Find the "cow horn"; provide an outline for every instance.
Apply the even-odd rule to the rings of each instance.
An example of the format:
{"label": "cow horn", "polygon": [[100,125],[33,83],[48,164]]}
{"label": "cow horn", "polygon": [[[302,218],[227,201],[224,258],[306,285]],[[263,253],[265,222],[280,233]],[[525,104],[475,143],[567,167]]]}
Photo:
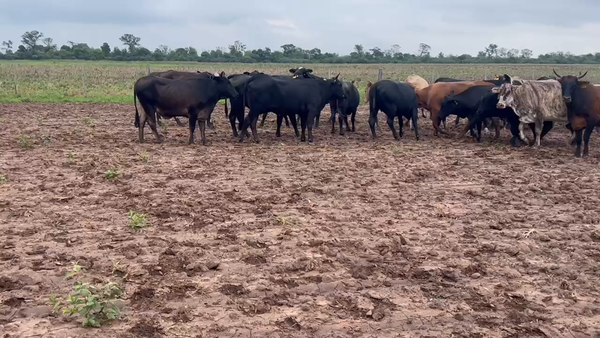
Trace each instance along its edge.
{"label": "cow horn", "polygon": [[581,79],[587,75],[588,71],[587,71],[582,75],[578,76],[578,79]]}
{"label": "cow horn", "polygon": [[561,76],[553,69],[554,74],[558,77],[561,78],[563,77]]}
{"label": "cow horn", "polygon": [[338,78],[340,74],[341,73],[338,73],[335,78],[337,81],[338,79]]}

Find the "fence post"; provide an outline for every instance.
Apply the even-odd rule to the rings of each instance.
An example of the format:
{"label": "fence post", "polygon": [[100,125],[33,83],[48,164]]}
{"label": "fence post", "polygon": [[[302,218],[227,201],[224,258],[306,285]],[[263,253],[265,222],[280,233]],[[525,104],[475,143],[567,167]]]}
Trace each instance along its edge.
{"label": "fence post", "polygon": [[331,79],[332,75],[331,69],[329,69],[328,74],[328,78]]}
{"label": "fence post", "polygon": [[383,78],[383,69],[381,68],[379,68],[378,73],[378,81],[381,81]]}

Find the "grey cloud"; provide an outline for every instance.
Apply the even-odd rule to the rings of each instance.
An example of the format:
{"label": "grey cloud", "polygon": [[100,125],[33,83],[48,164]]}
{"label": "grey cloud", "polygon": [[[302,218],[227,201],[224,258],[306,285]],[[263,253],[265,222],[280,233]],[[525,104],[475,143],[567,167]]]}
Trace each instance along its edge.
{"label": "grey cloud", "polygon": [[306,0],[294,2],[282,0],[262,0],[258,1],[236,0],[221,1],[209,0],[113,0],[93,1],[71,0],[0,0],[0,39],[18,41],[23,31],[36,29],[55,39],[59,45],[69,40],[87,42],[95,47],[106,41],[113,45],[121,45],[117,38],[124,33],[131,33],[141,37],[143,45],[152,49],[163,43],[172,47],[193,46],[200,50],[226,46],[236,40],[242,40],[249,48],[270,47],[276,49],[288,42],[304,48],[318,47],[322,50],[345,54],[350,52],[355,44],[362,44],[367,48],[378,47],[385,49],[398,43],[404,52],[416,52],[419,42],[425,42],[432,46],[432,53],[475,53],[491,42],[509,48],[531,48],[536,54],[559,50],[581,53],[600,50],[600,42],[596,37],[600,27],[600,0],[505,0],[498,2],[459,0],[424,0],[420,1],[398,0]]}

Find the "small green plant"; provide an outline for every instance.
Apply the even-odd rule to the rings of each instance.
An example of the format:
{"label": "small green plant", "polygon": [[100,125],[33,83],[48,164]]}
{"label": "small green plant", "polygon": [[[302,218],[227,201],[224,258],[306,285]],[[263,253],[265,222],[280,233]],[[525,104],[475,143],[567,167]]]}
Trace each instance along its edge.
{"label": "small green plant", "polygon": [[81,324],[85,327],[94,327],[99,328],[105,322],[117,319],[120,315],[120,310],[114,303],[114,301],[121,298],[123,292],[117,284],[110,282],[105,284],[95,285],[79,281],[75,283],[74,292],[71,293],[65,301],[58,298],[53,293],[50,297],[49,305],[53,306],[53,312],[55,313],[62,309],[62,314],[70,316],[77,314],[81,316],[83,320]]}
{"label": "small green plant", "polygon": [[83,117],[83,121],[86,126],[89,126],[87,127],[93,126],[94,122],[94,119],[91,117],[85,116],[87,117]]}
{"label": "small green plant", "polygon": [[117,168],[115,167],[110,167],[105,173],[105,178],[112,181],[113,180],[114,180],[119,177],[119,172]]}
{"label": "small green plant", "polygon": [[67,154],[67,162],[70,164],[74,163],[75,157],[75,153],[73,151],[69,151]]}
{"label": "small green plant", "polygon": [[167,135],[168,131],[168,129],[166,121],[163,120],[162,125],[162,126],[160,127],[162,134]]}
{"label": "small green plant", "polygon": [[143,229],[147,227],[147,214],[137,213],[133,211],[129,211],[129,223],[131,228],[135,230],[139,230]]}
{"label": "small green plant", "polygon": [[50,135],[42,135],[41,137],[41,141],[45,144],[46,144],[50,143],[52,139]]}
{"label": "small green plant", "polygon": [[143,163],[147,163],[149,158],[149,156],[146,150],[145,150],[141,152],[140,155],[141,158]]}
{"label": "small green plant", "polygon": [[3,184],[8,182],[8,179],[6,175],[2,174],[0,174],[0,184]]}
{"label": "small green plant", "polygon": [[26,135],[21,135],[18,137],[18,141],[19,147],[20,147],[24,149],[32,149],[33,147],[33,143],[30,137]]}
{"label": "small green plant", "polygon": [[42,124],[40,123],[42,123],[44,118],[42,117],[44,116],[38,115],[37,118],[38,123]]}
{"label": "small green plant", "polygon": [[76,263],[73,266],[72,270],[67,273],[65,277],[67,279],[73,278],[74,277],[78,275],[81,270],[81,266]]}

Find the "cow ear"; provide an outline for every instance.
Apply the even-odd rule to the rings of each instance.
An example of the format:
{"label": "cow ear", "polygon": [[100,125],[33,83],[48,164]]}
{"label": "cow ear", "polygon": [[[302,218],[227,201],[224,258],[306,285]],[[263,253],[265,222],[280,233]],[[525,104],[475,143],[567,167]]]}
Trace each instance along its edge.
{"label": "cow ear", "polygon": [[294,73],[299,69],[295,68],[292,68],[290,69],[289,70],[290,73]]}
{"label": "cow ear", "polygon": [[225,78],[226,76],[226,74],[223,70],[220,74],[220,76]]}
{"label": "cow ear", "polygon": [[523,82],[520,80],[513,80],[512,85],[517,86],[523,85]]}
{"label": "cow ear", "polygon": [[491,91],[492,93],[497,94],[499,93],[501,88],[499,87],[493,87]]}

